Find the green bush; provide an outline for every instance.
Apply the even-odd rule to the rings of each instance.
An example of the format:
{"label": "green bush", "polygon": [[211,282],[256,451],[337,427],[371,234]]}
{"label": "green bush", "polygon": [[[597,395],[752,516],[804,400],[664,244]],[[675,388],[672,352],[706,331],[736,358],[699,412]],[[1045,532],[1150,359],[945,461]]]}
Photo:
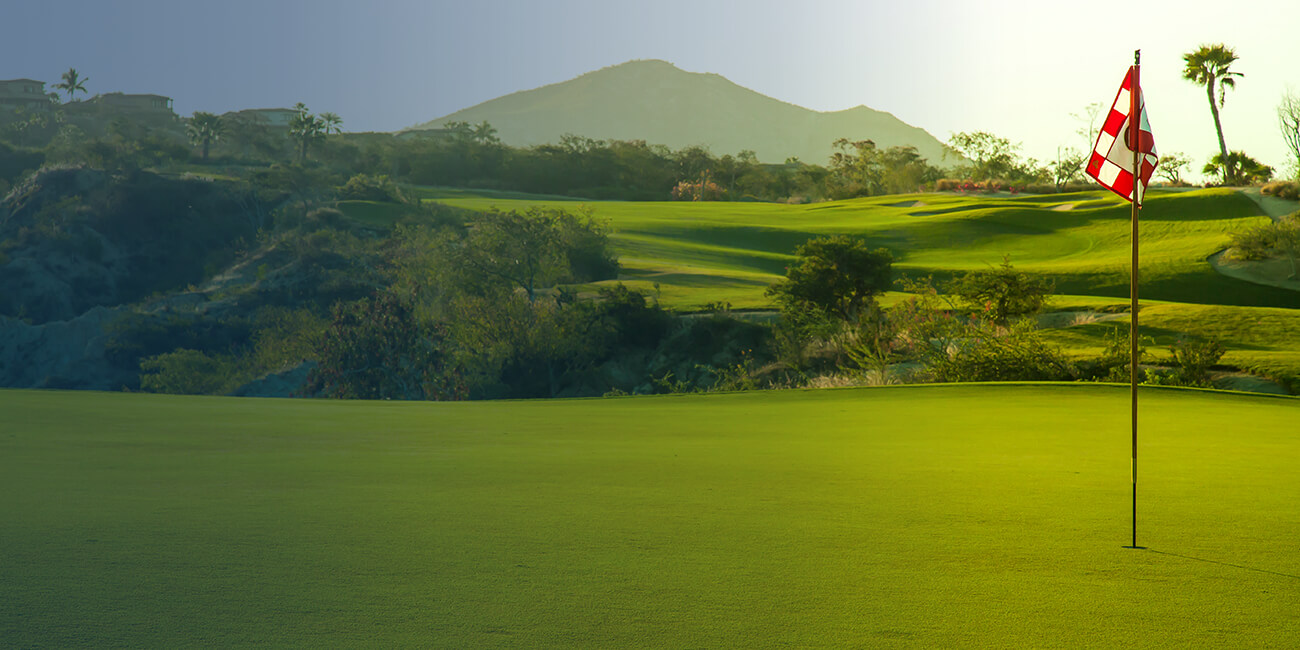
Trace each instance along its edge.
{"label": "green bush", "polygon": [[976,309],[982,311],[998,325],[1006,326],[1011,320],[1039,313],[1054,289],[1053,282],[1018,271],[1010,264],[1009,257],[1004,257],[1002,264],[989,270],[968,273],[952,282],[949,287],[949,293],[954,294]]}
{"label": "green bush", "polygon": [[1047,343],[1030,322],[1024,321],[1013,326],[1001,334],[986,326],[975,329],[970,337],[952,344],[947,348],[929,356],[926,364],[936,380],[942,382],[1018,381],[1068,381],[1077,378],[1078,371],[1061,350]]}
{"label": "green bush", "polygon": [[351,177],[339,191],[339,199],[345,199],[392,202],[403,202],[405,198],[400,189],[385,175],[372,175],[360,173]]}
{"label": "green bush", "polygon": [[[1127,383],[1131,381],[1131,371],[1132,345],[1128,327],[1114,327],[1106,335],[1106,343],[1101,356],[1078,363],[1080,379],[1120,383]],[[1150,340],[1140,338],[1137,353],[1139,364],[1150,360],[1145,345]],[[1147,378],[1147,371],[1139,366],[1137,381],[1142,384]]]}
{"label": "green bush", "polygon": [[235,372],[235,362],[226,356],[210,356],[200,351],[182,348],[170,352],[149,357],[142,360],[140,366],[142,372],[140,380],[141,388],[152,392],[176,394],[220,394],[229,391]]}

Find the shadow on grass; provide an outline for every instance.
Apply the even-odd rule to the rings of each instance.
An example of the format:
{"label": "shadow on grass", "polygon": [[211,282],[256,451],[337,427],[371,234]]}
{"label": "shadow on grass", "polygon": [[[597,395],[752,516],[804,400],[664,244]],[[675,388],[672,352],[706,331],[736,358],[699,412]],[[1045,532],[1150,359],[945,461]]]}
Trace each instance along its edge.
{"label": "shadow on grass", "polygon": [[1153,553],[1181,558],[1206,563],[1214,564],[1267,574],[1294,579],[1295,580],[1300,580],[1300,575],[1296,575],[1221,561],[1196,557],[1172,552],[1153,549],[1146,549]]}

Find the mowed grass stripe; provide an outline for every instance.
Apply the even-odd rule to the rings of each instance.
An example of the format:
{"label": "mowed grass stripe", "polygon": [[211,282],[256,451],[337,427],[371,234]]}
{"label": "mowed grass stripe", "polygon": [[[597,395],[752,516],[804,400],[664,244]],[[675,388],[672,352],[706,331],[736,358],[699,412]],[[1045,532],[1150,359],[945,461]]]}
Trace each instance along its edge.
{"label": "mowed grass stripe", "polygon": [[1122,550],[1128,540],[1129,456],[1127,389],[1093,385],[948,386],[561,401],[434,404],[296,401],[19,391],[0,392],[6,427],[0,435],[0,637],[15,645],[157,646],[250,644],[628,647],[751,647],[849,645],[1282,645],[1300,635],[1300,556],[1293,551],[1300,525],[1296,399],[1144,389],[1140,538],[1150,551]]}

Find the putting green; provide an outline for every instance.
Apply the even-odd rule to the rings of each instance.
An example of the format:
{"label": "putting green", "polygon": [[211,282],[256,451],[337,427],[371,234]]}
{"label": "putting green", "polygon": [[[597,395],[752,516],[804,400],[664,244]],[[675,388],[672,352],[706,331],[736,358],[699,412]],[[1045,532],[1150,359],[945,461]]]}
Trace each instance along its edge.
{"label": "putting green", "polygon": [[1179,390],[1143,390],[1139,542],[1148,550],[1129,550],[1128,388],[1102,385],[949,385],[893,388],[527,402],[433,403],[287,401],[127,394],[0,391],[0,491],[0,638],[15,646],[425,645],[463,647],[1080,646],[1285,646],[1300,638],[1300,509],[1298,400]]}

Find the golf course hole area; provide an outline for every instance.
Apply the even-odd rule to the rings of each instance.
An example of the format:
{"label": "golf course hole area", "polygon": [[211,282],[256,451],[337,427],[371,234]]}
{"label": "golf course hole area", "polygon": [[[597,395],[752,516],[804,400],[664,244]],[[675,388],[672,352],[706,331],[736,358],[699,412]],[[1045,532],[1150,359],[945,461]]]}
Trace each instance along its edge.
{"label": "golf course hole area", "polygon": [[0,522],[0,637],[15,647],[234,645],[513,647],[1061,646],[1230,647],[1288,646],[1300,638],[1300,471],[1300,400],[1205,391],[1141,389],[1137,550],[1131,544],[1129,388],[1115,385],[988,384],[567,400],[433,403],[250,399],[52,391],[0,391]]}

